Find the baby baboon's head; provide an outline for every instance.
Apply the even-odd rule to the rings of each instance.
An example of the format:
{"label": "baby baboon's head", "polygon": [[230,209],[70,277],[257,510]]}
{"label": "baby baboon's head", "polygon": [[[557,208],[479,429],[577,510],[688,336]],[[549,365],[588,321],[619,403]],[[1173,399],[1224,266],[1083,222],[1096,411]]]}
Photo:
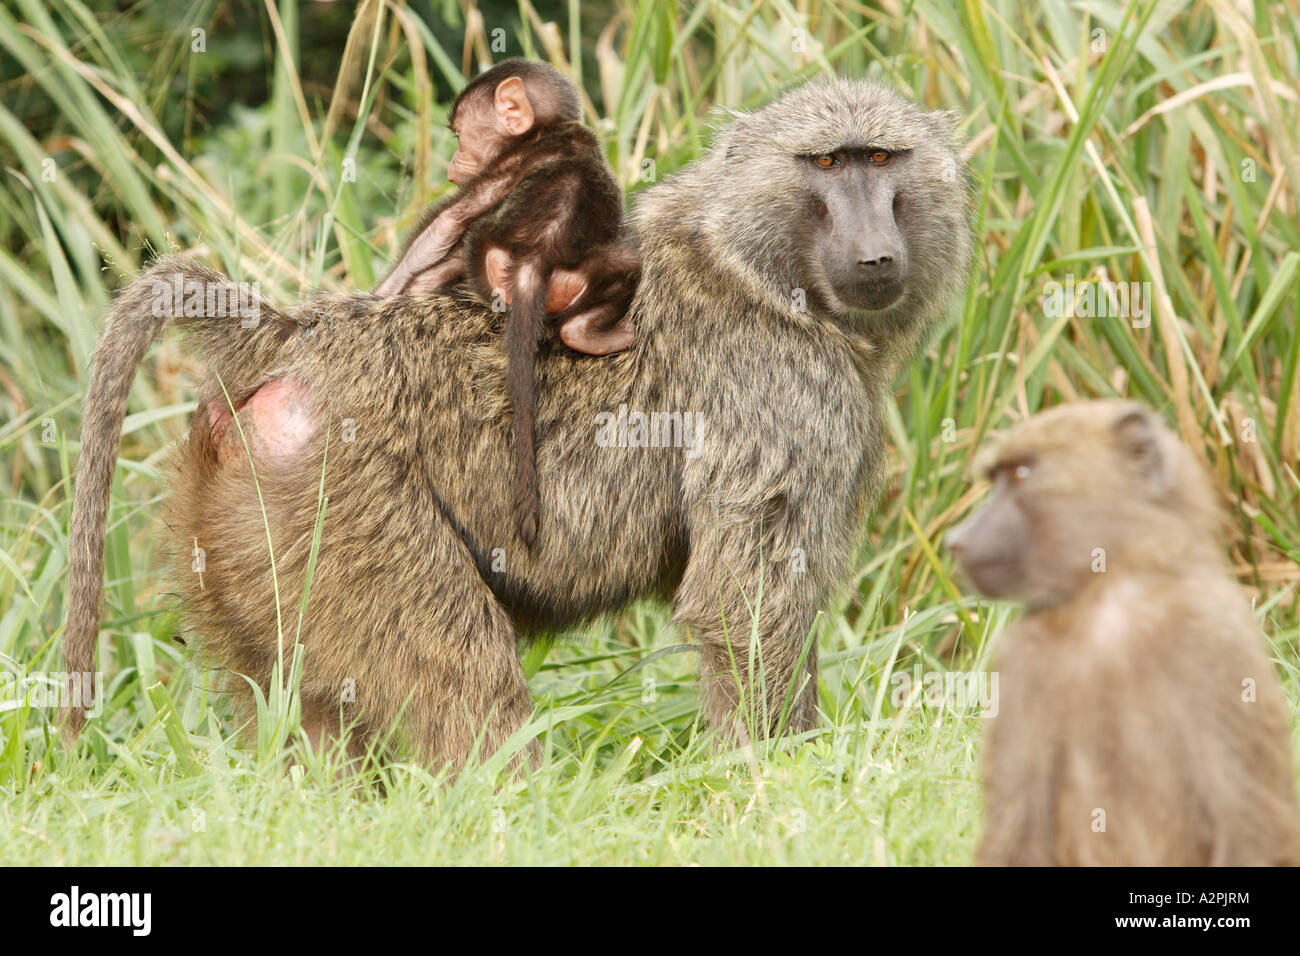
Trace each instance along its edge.
{"label": "baby baboon's head", "polygon": [[992,482],[992,494],[985,506],[945,538],[962,571],[984,595],[1046,606],[1065,600],[1096,573],[1115,578],[1140,572],[1173,571],[1191,561],[1217,560],[1221,516],[1216,496],[1200,464],[1151,411],[1131,401],[1107,400],[1065,405],[1040,414],[992,441],[976,458],[974,471]]}

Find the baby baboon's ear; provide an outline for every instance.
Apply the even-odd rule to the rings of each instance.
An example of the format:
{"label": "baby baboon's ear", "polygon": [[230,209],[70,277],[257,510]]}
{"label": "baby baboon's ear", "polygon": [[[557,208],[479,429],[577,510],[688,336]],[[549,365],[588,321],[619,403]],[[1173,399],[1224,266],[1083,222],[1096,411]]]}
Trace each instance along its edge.
{"label": "baby baboon's ear", "polygon": [[534,107],[529,98],[525,82],[519,76],[512,76],[499,83],[494,92],[493,106],[498,120],[505,132],[511,136],[522,136],[534,127],[535,121]]}
{"label": "baby baboon's ear", "polygon": [[1151,412],[1142,406],[1134,404],[1123,411],[1112,426],[1117,448],[1124,459],[1132,464],[1140,472],[1152,491],[1162,493],[1168,490],[1169,484],[1168,466],[1160,438],[1161,427]]}

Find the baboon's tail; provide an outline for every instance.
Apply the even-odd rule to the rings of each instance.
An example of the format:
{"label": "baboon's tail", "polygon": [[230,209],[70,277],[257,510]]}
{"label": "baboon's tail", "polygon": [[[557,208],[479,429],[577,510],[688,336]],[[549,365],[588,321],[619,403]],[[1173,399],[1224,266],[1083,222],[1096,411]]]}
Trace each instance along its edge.
{"label": "baboon's tail", "polygon": [[536,411],[535,366],[538,343],[543,322],[548,277],[533,262],[520,265],[517,271],[506,334],[506,347],[510,395],[512,407],[515,461],[513,516],[521,539],[529,549],[535,542],[539,526],[539,510],[536,477],[535,426]]}
{"label": "baboon's tail", "polygon": [[[111,309],[93,357],[90,381],[86,394],[70,537],[67,615],[62,641],[67,676],[61,720],[65,742],[73,742],[83,726],[90,697],[103,590],[106,519],[125,412],[136,369],[153,339],[171,321],[180,321],[202,335],[201,350],[210,351],[222,335],[228,338],[231,352],[250,347],[249,338],[284,337],[285,317],[241,290],[236,284],[187,257],[168,256],[160,260],[123,290]],[[256,325],[247,315],[257,310]]]}

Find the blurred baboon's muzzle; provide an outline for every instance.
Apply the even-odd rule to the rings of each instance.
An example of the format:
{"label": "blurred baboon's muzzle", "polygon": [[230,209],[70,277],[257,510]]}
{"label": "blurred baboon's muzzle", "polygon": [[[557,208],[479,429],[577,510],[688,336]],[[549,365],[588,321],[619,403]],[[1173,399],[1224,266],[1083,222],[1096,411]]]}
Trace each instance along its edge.
{"label": "blurred baboon's muzzle", "polygon": [[1017,510],[997,500],[997,496],[966,521],[945,534],[943,544],[954,556],[959,571],[982,594],[991,598],[1014,598],[1024,584],[1023,551],[1023,519]]}

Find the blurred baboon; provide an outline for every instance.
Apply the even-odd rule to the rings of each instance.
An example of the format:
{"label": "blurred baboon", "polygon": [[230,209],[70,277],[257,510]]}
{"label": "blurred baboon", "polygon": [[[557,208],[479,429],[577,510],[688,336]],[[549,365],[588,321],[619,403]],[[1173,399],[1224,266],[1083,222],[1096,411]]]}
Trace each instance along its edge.
{"label": "blurred baboon", "polygon": [[1101,401],[1061,406],[1036,416],[995,442],[977,458],[977,471],[994,482],[990,502],[947,538],[960,567],[983,594],[1026,602],[1028,612],[998,639],[1000,706],[986,734],[982,758],[986,823],[976,862],[993,865],[1239,865],[1300,863],[1300,835],[1290,755],[1288,710],[1248,602],[1233,580],[1221,550],[1223,516],[1213,488],[1196,459],[1150,411],[1129,401]]}
{"label": "blurred baboon", "polygon": [[[650,593],[672,598],[676,620],[701,642],[703,714],[725,738],[811,728],[817,716],[816,647],[808,645],[814,617],[841,582],[885,472],[883,412],[892,378],[965,281],[970,244],[967,189],[946,115],[923,112],[885,88],[863,81],[806,84],[729,126],[705,158],[646,194],[637,208],[644,270],[630,313],[639,347],[597,361],[558,346],[553,328],[542,339],[537,366],[539,493],[546,520],[533,549],[514,548],[509,492],[512,439],[499,314],[464,296],[329,294],[284,313],[265,306],[257,328],[195,314],[180,319],[213,370],[186,442],[178,451],[167,517],[178,589],[209,656],[266,686],[277,654],[277,607],[296,609],[307,567],[322,477],[329,505],[302,631],[304,720],[323,736],[354,717],[361,740],[386,727],[405,706],[404,730],[424,761],[459,764],[476,744],[490,753],[524,723],[533,705],[515,647],[521,634],[566,627]],[[90,670],[99,614],[104,516],[125,399],[135,365],[162,321],[147,317],[152,285],[185,279],[213,288],[224,280],[188,259],[161,260],[123,292],[109,316],[88,395],[73,531],[70,612],[64,643],[71,670]],[[218,373],[243,426],[232,429]],[[194,547],[205,550],[204,574],[191,570]],[[276,563],[273,579],[262,505]]]}

